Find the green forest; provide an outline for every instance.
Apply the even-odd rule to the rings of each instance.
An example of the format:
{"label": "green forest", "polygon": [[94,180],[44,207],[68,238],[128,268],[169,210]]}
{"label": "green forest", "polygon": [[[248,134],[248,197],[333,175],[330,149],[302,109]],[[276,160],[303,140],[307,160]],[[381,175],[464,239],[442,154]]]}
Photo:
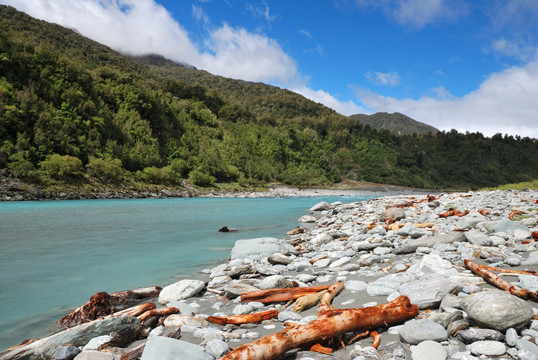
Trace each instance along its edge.
{"label": "green forest", "polygon": [[461,134],[456,131],[402,135],[383,129],[377,130],[290,91],[263,84],[229,79],[177,64],[156,55],[133,58],[122,55],[71,30],[32,18],[10,7],[0,5],[0,169],[33,184],[68,183],[72,184],[95,183],[114,184],[133,183],[181,186],[186,183],[204,187],[227,183],[249,186],[276,182],[300,186],[328,185],[347,179],[434,189],[470,189],[538,179],[538,143],[536,139],[515,137],[498,134],[490,138],[478,133]]}

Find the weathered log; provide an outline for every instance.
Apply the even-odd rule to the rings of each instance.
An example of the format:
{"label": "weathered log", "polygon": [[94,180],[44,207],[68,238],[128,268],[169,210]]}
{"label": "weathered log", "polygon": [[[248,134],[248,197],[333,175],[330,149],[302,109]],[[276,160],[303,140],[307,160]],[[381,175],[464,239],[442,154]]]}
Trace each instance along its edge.
{"label": "weathered log", "polygon": [[141,321],[143,321],[149,317],[154,316],[160,316],[179,313],[179,309],[175,307],[168,307],[164,308],[156,309],[149,310],[143,313],[143,314],[137,317]]}
{"label": "weathered log", "polygon": [[454,208],[449,208],[449,210],[438,215],[438,217],[444,218],[452,216],[461,217],[466,215],[470,213],[469,209],[464,211],[466,212],[462,212],[458,210],[452,209]]}
{"label": "weathered log", "polygon": [[332,310],[331,304],[332,300],[338,293],[344,289],[344,284],[340,282],[336,282],[328,288],[326,293],[322,296],[318,310],[318,316],[322,315],[328,311]]}
{"label": "weathered log", "polygon": [[[493,285],[510,293],[511,294],[527,300],[538,302],[538,294],[534,292],[521,288],[510,283],[502,279],[497,275],[487,270],[485,266],[476,263],[469,260],[464,260],[465,266],[472,271],[480,276]],[[504,269],[497,269],[501,271],[504,271]]]}
{"label": "weathered log", "polygon": [[216,316],[209,316],[207,319],[209,322],[221,325],[232,324],[237,324],[254,323],[259,322],[273,318],[278,317],[279,311],[277,310],[268,310],[262,312],[240,315],[234,315],[222,317]]}
{"label": "weathered log", "polygon": [[277,333],[265,337],[239,347],[225,356],[220,360],[268,360],[277,358],[291,349],[308,346],[351,332],[357,332],[395,324],[414,317],[419,313],[418,306],[411,304],[406,296],[401,296],[391,302],[371,307],[336,310],[330,310],[318,318],[305,325],[287,328]]}
{"label": "weathered log", "polygon": [[148,311],[152,310],[156,308],[156,305],[153,303],[143,303],[145,304],[136,305],[130,308],[117,312],[116,312],[111,316],[121,316],[126,315],[136,317]]}
{"label": "weathered log", "polygon": [[140,359],[141,356],[144,350],[146,344],[144,343],[137,346],[128,352],[125,353],[121,356],[120,360],[135,360]]}
{"label": "weathered log", "polygon": [[122,291],[109,294],[105,292],[100,292],[92,296],[88,302],[72,311],[56,322],[61,326],[70,327],[98,319],[98,318],[109,315],[132,306],[138,303],[143,299],[158,296],[162,288],[157,286],[153,286],[131,290]]}
{"label": "weathered log", "polygon": [[294,305],[293,310],[297,313],[299,313],[312,307],[318,304],[322,297],[326,292],[328,290],[324,290],[322,291],[317,293],[305,295],[297,299]]}
{"label": "weathered log", "polygon": [[326,284],[321,286],[288,288],[276,289],[260,290],[242,293],[240,297],[242,302],[248,302],[255,301],[263,303],[278,302],[293,300],[305,295],[318,292],[330,288]]}

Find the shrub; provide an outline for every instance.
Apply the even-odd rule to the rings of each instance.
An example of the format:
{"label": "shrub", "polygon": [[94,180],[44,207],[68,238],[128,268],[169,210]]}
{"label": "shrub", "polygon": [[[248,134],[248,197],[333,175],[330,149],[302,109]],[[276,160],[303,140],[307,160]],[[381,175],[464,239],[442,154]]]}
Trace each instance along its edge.
{"label": "shrub", "polygon": [[46,160],[39,163],[40,170],[46,175],[52,178],[57,179],[63,179],[67,177],[75,178],[76,177],[80,177],[82,174],[82,169],[83,169],[81,160],[76,157],[74,157],[67,155],[62,156],[58,154],[52,154],[54,155],[47,156]]}
{"label": "shrub", "polygon": [[189,180],[192,184],[200,186],[210,186],[215,184],[216,180],[216,178],[198,169],[195,169],[189,173]]}
{"label": "shrub", "polygon": [[89,162],[86,166],[89,175],[104,181],[117,182],[123,180],[126,174],[126,172],[120,159],[114,159],[108,155],[102,158],[90,157]]}

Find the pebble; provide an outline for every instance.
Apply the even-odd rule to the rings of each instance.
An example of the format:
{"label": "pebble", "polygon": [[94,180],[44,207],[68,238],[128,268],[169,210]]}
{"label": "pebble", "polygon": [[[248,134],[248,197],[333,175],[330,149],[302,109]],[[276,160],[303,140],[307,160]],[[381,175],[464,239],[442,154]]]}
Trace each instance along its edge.
{"label": "pebble", "polygon": [[[533,231],[538,231],[538,214],[531,214],[523,221],[512,221],[507,218],[513,206],[532,212],[537,208],[531,200],[538,199],[538,191],[507,191],[436,194],[437,199],[429,203],[424,195],[415,195],[413,200],[406,196],[392,196],[349,204],[333,203],[319,203],[312,207],[315,216],[305,215],[298,221],[310,223],[287,239],[266,238],[238,240],[233,248],[230,260],[201,273],[199,279],[186,279],[165,287],[158,298],[160,303],[180,308],[181,313],[167,316],[160,331],[154,330],[148,340],[141,359],[167,358],[166,352],[173,349],[190,359],[214,359],[225,355],[230,348],[282,329],[284,323],[306,324],[316,318],[316,307],[298,315],[283,304],[241,303],[240,293],[273,288],[332,284],[336,279],[344,283],[345,289],[331,302],[334,308],[373,306],[405,294],[426,313],[421,313],[418,319],[391,326],[384,332],[380,332],[382,344],[379,349],[357,345],[336,352],[331,358],[378,359],[384,357],[422,359],[475,359],[496,356],[538,360],[538,347],[534,342],[538,332],[538,322],[532,322],[533,310],[529,302],[484,284],[483,279],[462,268],[464,259],[500,267],[538,269],[538,245],[525,242]],[[206,318],[213,315],[247,314],[271,309],[280,309],[278,318],[252,324],[222,326],[209,323]],[[538,277],[526,275],[506,279],[530,291],[538,291]],[[327,355],[303,351],[290,352],[290,359],[329,359]],[[442,218],[437,215],[452,207],[461,211],[470,210],[467,216]],[[169,339],[158,335],[181,328],[182,340]],[[397,219],[403,225],[399,229],[384,227],[385,218]],[[68,344],[57,344],[47,356],[65,351]],[[385,344],[386,332],[399,335],[400,340]],[[226,297],[204,290],[206,281],[211,289],[223,292]],[[433,226],[425,230],[414,225],[432,222]],[[477,209],[492,209],[486,217],[477,213]],[[397,206],[414,200],[413,208]],[[74,348],[91,345],[88,339]],[[117,356],[107,353],[86,356]],[[363,339],[360,344],[371,343],[371,339]],[[110,334],[109,330],[91,337]],[[530,201],[521,203],[521,196]],[[321,258],[312,264],[311,260]]]}

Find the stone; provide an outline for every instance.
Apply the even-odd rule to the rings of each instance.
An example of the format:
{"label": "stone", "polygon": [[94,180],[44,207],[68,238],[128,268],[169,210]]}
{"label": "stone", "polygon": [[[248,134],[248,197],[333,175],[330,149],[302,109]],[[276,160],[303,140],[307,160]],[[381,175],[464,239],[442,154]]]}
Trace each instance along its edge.
{"label": "stone", "polygon": [[519,275],[519,285],[520,287],[528,290],[534,292],[538,292],[538,276],[530,275]]}
{"label": "stone", "polygon": [[324,201],[320,201],[322,202],[319,202],[310,208],[309,211],[322,211],[330,209],[330,204]]}
{"label": "stone", "polygon": [[274,265],[287,265],[292,263],[294,261],[293,260],[286,256],[282,254],[277,254],[274,254],[268,257],[268,262]]}
{"label": "stone", "polygon": [[516,346],[516,342],[518,338],[518,336],[517,332],[514,328],[510,328],[506,330],[505,337],[505,341],[507,345],[512,347]]}
{"label": "stone", "polygon": [[510,328],[518,329],[530,322],[533,316],[533,311],[531,306],[525,301],[504,291],[494,290],[479,292],[469,295],[460,302],[462,308],[468,315],[468,316],[480,326],[494,329],[503,332]]}
{"label": "stone", "polygon": [[268,257],[276,253],[294,252],[295,248],[291,245],[283,241],[276,238],[266,237],[260,238],[237,240],[231,252],[231,259],[247,259],[260,260]]}
{"label": "stone", "polygon": [[223,289],[226,293],[226,295],[229,299],[233,299],[239,297],[241,293],[246,292],[255,291],[259,290],[259,288],[245,283],[233,283],[227,285],[223,287]]}
{"label": "stone", "polygon": [[329,268],[337,268],[347,263],[351,260],[351,257],[342,257],[337,260],[336,260],[329,265]]}
{"label": "stone", "polygon": [[208,326],[210,324],[206,320],[202,318],[185,315],[178,314],[174,314],[167,317],[164,321],[164,326],[168,328],[169,327],[181,327],[185,326],[202,327]]}
{"label": "stone", "polygon": [[88,350],[90,351],[84,351],[78,354],[74,359],[75,360],[120,360],[120,356],[109,352],[105,352],[93,350]]}
{"label": "stone", "polygon": [[413,275],[406,273],[398,273],[396,274],[389,274],[377,279],[373,282],[368,285],[367,290],[368,295],[373,296],[378,296],[389,295],[398,290],[398,289],[403,283],[411,281],[415,279]]}
{"label": "stone", "polygon": [[408,296],[412,303],[417,305],[421,309],[425,309],[436,308],[447,294],[457,292],[461,290],[461,285],[441,275],[435,274],[428,274],[417,280],[402,284],[398,289],[400,294]]}
{"label": "stone", "polygon": [[467,344],[469,344],[478,341],[492,340],[495,341],[504,341],[504,335],[500,332],[496,330],[491,329],[473,328],[468,329],[459,331],[457,335],[458,339]]}
{"label": "stone", "polygon": [[303,223],[312,223],[316,222],[316,218],[314,216],[308,215],[302,215],[298,220],[298,222]]}
{"label": "stone", "polygon": [[470,229],[474,228],[477,224],[484,220],[483,219],[483,218],[476,216],[467,215],[462,217],[457,221],[456,226],[457,228],[464,229]]}
{"label": "stone", "polygon": [[395,207],[392,207],[388,208],[380,214],[380,219],[381,221],[385,221],[387,219],[391,219],[400,220],[404,218],[405,218],[405,210],[402,208]]}
{"label": "stone", "polygon": [[473,244],[483,246],[487,246],[491,245],[491,241],[487,235],[478,230],[474,229],[471,230],[465,233],[465,235],[468,241]]}
{"label": "stone", "polygon": [[331,262],[331,259],[327,258],[323,258],[325,259],[321,259],[315,262],[314,261],[313,267],[316,268],[324,268],[328,266]]}
{"label": "stone", "polygon": [[530,253],[529,257],[526,260],[522,261],[521,265],[529,266],[530,265],[538,265],[538,251],[537,251]]}
{"label": "stone", "polygon": [[447,333],[451,336],[456,336],[459,331],[466,329],[468,329],[470,326],[469,322],[465,319],[461,319],[452,322],[447,325]]}
{"label": "stone", "polygon": [[170,285],[163,288],[159,295],[158,301],[162,304],[166,304],[170,302],[175,301],[186,299],[194,296],[204,289],[205,285],[203,281],[199,280],[195,280],[185,279]]}
{"label": "stone", "polygon": [[258,282],[257,286],[261,289],[286,288],[288,288],[293,287],[293,283],[282,275],[273,275],[265,278]]}
{"label": "stone", "polygon": [[416,274],[437,274],[441,275],[445,277],[459,277],[459,272],[454,268],[450,262],[444,259],[440,256],[436,254],[427,254],[418,262],[412,265],[408,270],[408,272]]}
{"label": "stone", "polygon": [[348,291],[360,291],[365,290],[368,286],[368,284],[366,282],[358,280],[349,280],[344,283],[345,287]]}
{"label": "stone", "polygon": [[193,360],[214,360],[213,356],[206,352],[203,347],[184,341],[166,337],[157,336],[148,339],[141,357],[141,360],[182,360],[186,359]]}
{"label": "stone", "polygon": [[205,347],[206,352],[207,352],[217,358],[220,358],[230,351],[229,347],[227,343],[221,340],[217,339],[213,339],[208,342]]}
{"label": "stone", "polygon": [[538,356],[538,346],[534,343],[524,339],[520,339],[516,340],[516,348],[519,350],[525,350],[530,352]]}
{"label": "stone", "polygon": [[496,224],[492,229],[493,233],[505,233],[509,235],[514,236],[515,231],[518,230],[529,233],[530,237],[530,233],[527,227],[517,222],[506,219],[505,219]]}
{"label": "stone", "polygon": [[310,242],[313,244],[325,244],[332,241],[333,239],[334,238],[326,233],[320,233],[310,239]]}
{"label": "stone", "polygon": [[412,359],[415,360],[445,360],[448,356],[447,352],[442,345],[437,342],[429,340],[420,342],[418,345],[411,347]]}
{"label": "stone", "polygon": [[104,335],[97,337],[93,338],[83,347],[82,351],[95,350],[100,346],[112,340],[112,336],[108,335]]}
{"label": "stone", "polygon": [[486,340],[484,341],[480,341],[474,342],[468,346],[472,354],[477,355],[496,356],[500,356],[506,353],[506,347],[504,343],[497,341]]}
{"label": "stone", "polygon": [[75,358],[81,351],[78,347],[74,346],[60,346],[55,349],[53,357],[56,360],[71,360]]}
{"label": "stone", "polygon": [[419,344],[421,342],[426,340],[441,341],[447,340],[448,336],[447,331],[440,325],[430,320],[423,319],[409,321],[400,328],[398,333],[400,340],[413,345]]}

